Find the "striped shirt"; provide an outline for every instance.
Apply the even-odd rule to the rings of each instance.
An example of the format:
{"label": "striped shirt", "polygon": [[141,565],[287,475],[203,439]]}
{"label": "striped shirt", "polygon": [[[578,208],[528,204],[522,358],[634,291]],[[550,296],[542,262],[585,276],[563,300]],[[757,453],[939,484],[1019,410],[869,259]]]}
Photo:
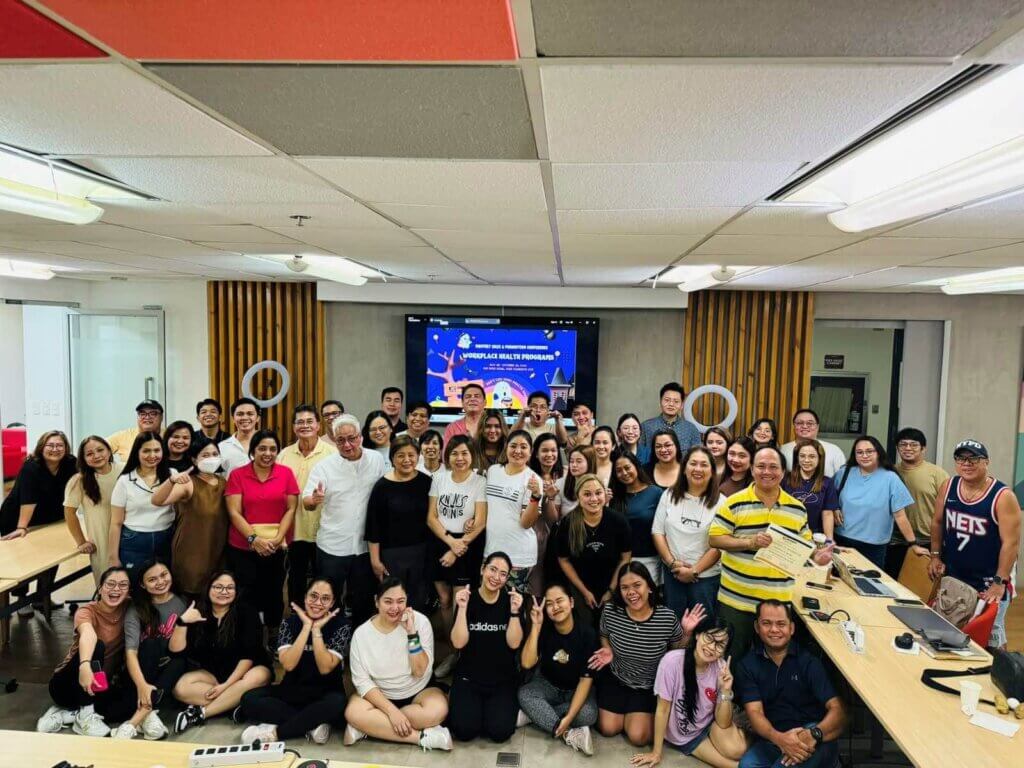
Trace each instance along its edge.
{"label": "striped shirt", "polygon": [[[807,540],[812,539],[805,508],[799,500],[782,490],[775,505],[769,509],[757,496],[752,485],[729,497],[719,510],[709,530],[709,537],[726,535],[738,537],[751,536],[767,530],[770,523],[797,534]],[[766,599],[776,599],[788,603],[792,598],[793,578],[769,565],[754,559],[755,551],[723,551],[721,559],[721,578],[718,598],[720,602],[739,611],[754,613],[759,602]]]}
{"label": "striped shirt", "polygon": [[676,613],[664,606],[657,606],[651,616],[645,621],[634,621],[625,609],[613,604],[607,604],[601,614],[600,635],[609,641],[614,656],[609,669],[619,681],[628,687],[641,690],[652,690],[661,658],[672,646],[681,642],[683,638],[682,628]]}

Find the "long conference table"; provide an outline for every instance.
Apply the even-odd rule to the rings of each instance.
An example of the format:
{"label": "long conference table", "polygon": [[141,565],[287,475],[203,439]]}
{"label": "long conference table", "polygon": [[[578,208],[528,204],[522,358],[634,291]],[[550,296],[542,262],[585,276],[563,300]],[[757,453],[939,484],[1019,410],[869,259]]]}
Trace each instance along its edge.
{"label": "long conference table", "polygon": [[[959,670],[990,665],[991,656],[972,643],[973,649],[984,654],[985,659],[957,660],[935,660],[922,651],[917,655],[900,654],[892,646],[894,637],[910,630],[887,610],[895,602],[892,598],[862,597],[836,577],[830,580],[831,592],[805,586],[808,581],[823,583],[821,569],[808,569],[794,588],[794,603],[809,632],[910,761],[919,767],[954,766],[981,768],[1019,765],[1024,757],[1024,721],[1015,720],[1013,715],[997,715],[992,705],[979,705],[979,710],[1023,727],[1012,738],[997,734],[969,723],[969,718],[960,711],[959,697],[927,688],[921,681],[921,673],[925,668]],[[804,595],[819,599],[823,611],[845,610],[864,628],[865,653],[856,653],[848,647],[836,620],[826,624],[810,618],[800,603]],[[961,679],[969,679],[982,685],[982,698],[992,699],[995,689],[988,674],[941,680],[956,690]],[[876,567],[854,550],[845,550],[840,554],[849,565],[865,570]],[[900,598],[919,599],[909,590],[883,573],[882,579]]]}

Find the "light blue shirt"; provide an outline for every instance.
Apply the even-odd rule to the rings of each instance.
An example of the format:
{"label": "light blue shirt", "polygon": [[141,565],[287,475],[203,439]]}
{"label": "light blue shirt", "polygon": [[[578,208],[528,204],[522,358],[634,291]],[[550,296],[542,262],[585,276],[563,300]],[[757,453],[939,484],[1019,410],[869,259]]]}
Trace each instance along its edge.
{"label": "light blue shirt", "polygon": [[[840,505],[844,520],[843,525],[836,528],[836,533],[847,538],[870,544],[884,544],[890,541],[894,524],[893,513],[914,504],[913,498],[896,472],[880,468],[866,476],[858,468],[854,468],[840,495]],[[838,489],[848,468],[844,467],[832,479]]]}

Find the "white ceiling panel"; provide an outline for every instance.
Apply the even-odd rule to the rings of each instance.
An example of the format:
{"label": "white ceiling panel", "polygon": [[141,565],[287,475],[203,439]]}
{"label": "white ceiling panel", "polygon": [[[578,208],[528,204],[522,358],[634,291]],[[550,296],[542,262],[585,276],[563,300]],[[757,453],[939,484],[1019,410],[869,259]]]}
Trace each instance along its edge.
{"label": "white ceiling panel", "polygon": [[331,250],[338,248],[376,248],[407,245],[412,246],[424,245],[421,240],[408,231],[396,226],[385,229],[363,229],[290,227],[272,229],[277,233],[307,244]]}
{"label": "white ceiling panel", "polygon": [[642,283],[656,273],[660,267],[650,267],[616,264],[602,267],[598,270],[591,268],[587,265],[571,263],[564,263],[563,270],[566,286],[635,286]]}
{"label": "white ceiling panel", "polygon": [[914,283],[972,273],[976,270],[950,268],[909,267],[893,267],[846,277],[816,285],[819,290],[866,290],[908,285]]}
{"label": "white ceiling panel", "polygon": [[483,255],[494,249],[503,250],[513,250],[536,251],[553,257],[553,246],[550,231],[538,233],[510,233],[452,230],[426,230],[415,230],[422,237],[445,251],[450,248],[457,249],[476,249]]}
{"label": "white ceiling panel", "polygon": [[846,246],[815,258],[814,262],[819,265],[831,264],[838,265],[848,264],[863,267],[876,267],[910,265],[937,258],[991,247],[1007,245],[1014,241],[1002,239],[888,237],[879,237]]}
{"label": "white ceiling panel", "polygon": [[170,234],[183,227],[250,223],[245,221],[234,219],[198,207],[160,201],[140,200],[127,200],[116,203],[105,201],[102,205],[104,212],[102,223],[117,225],[156,234]]}
{"label": "white ceiling panel", "polygon": [[560,284],[559,279],[553,268],[547,269],[522,267],[517,265],[497,266],[489,264],[466,264],[468,268],[481,279],[490,283],[502,285],[518,285],[529,286],[533,285],[556,286]]}
{"label": "white ceiling panel", "polygon": [[704,208],[653,209],[637,210],[559,210],[557,214],[559,232],[563,234],[570,233],[586,234],[647,235],[708,234],[742,209],[738,207],[708,207]]}
{"label": "white ceiling panel", "polygon": [[[754,256],[779,262],[790,261],[837,248],[847,243],[849,239],[838,237],[782,235],[752,235],[716,234],[693,251],[693,256]],[[769,261],[761,263],[773,263]]]}
{"label": "white ceiling panel", "polygon": [[560,238],[562,257],[574,259],[578,264],[591,259],[596,267],[601,259],[613,262],[617,260],[625,264],[630,264],[637,260],[661,260],[662,266],[676,258],[699,242],[703,235],[611,235],[564,233]]}
{"label": "white ceiling panel", "polygon": [[9,64],[0,66],[0,88],[6,107],[0,111],[0,140],[38,152],[63,155],[221,156],[242,155],[271,155],[270,151],[203,113],[144,77],[117,63],[107,61],[87,64]]}
{"label": "white ceiling panel", "polygon": [[112,177],[149,194],[177,203],[199,204],[242,203],[343,204],[348,198],[289,160],[281,158],[165,158],[125,157],[82,157],[75,160],[82,165]]}
{"label": "white ceiling panel", "polygon": [[894,234],[911,237],[995,238],[1024,238],[1024,212],[1017,212],[1010,210],[1001,210],[984,207],[976,207],[951,212],[896,230]]}
{"label": "white ceiling panel", "polygon": [[1002,64],[1013,64],[1024,63],[1024,31],[1019,31],[994,48],[991,52],[982,56],[980,60],[985,63]]}
{"label": "white ceiling panel", "polygon": [[559,209],[613,210],[731,206],[743,206],[760,200],[783,183],[799,166],[793,163],[754,163],[699,162],[695,163],[591,164],[552,164],[555,195]]}
{"label": "white ceiling panel", "polygon": [[802,206],[763,205],[751,208],[721,229],[720,234],[752,235],[798,235],[846,238],[849,243],[860,238],[864,235],[844,233],[829,222],[826,216],[833,208]]}
{"label": "white ceiling panel", "polygon": [[546,208],[539,162],[519,162],[354,158],[300,158],[299,162],[352,195],[368,202],[463,207],[502,207],[536,210]]}
{"label": "white ceiling panel", "polygon": [[203,211],[227,218],[230,223],[244,223],[283,231],[288,228],[298,228],[298,223],[289,216],[300,215],[311,217],[302,223],[302,229],[313,228],[390,229],[393,224],[373,211],[343,195],[332,196],[333,203],[254,203],[207,205],[203,206]]}
{"label": "white ceiling panel", "polygon": [[846,276],[851,272],[848,268],[832,267],[810,267],[802,263],[765,269],[753,274],[744,275],[729,282],[728,287],[734,289],[767,290],[797,290],[809,286]]}
{"label": "white ceiling panel", "polygon": [[550,233],[550,224],[546,210],[529,210],[513,208],[493,208],[477,206],[456,207],[452,206],[414,205],[375,203],[376,208],[411,229],[452,230],[471,230],[501,233]]}
{"label": "white ceiling panel", "polygon": [[1019,267],[1024,265],[1024,242],[1010,245],[965,253],[930,260],[926,261],[926,266],[943,266],[985,269],[996,269],[1012,267]]}
{"label": "white ceiling panel", "polygon": [[729,63],[540,65],[551,160],[561,162],[730,161],[809,161],[836,150],[937,83],[950,67],[939,65],[899,64],[759,64]]}

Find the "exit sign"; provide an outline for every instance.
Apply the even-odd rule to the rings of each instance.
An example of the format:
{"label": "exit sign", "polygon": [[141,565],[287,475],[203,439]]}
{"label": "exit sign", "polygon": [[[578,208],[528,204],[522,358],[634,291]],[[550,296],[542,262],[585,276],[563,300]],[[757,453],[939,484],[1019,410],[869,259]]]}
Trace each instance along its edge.
{"label": "exit sign", "polygon": [[835,354],[826,354],[824,357],[824,368],[828,370],[840,370],[844,368],[845,364],[845,355]]}

